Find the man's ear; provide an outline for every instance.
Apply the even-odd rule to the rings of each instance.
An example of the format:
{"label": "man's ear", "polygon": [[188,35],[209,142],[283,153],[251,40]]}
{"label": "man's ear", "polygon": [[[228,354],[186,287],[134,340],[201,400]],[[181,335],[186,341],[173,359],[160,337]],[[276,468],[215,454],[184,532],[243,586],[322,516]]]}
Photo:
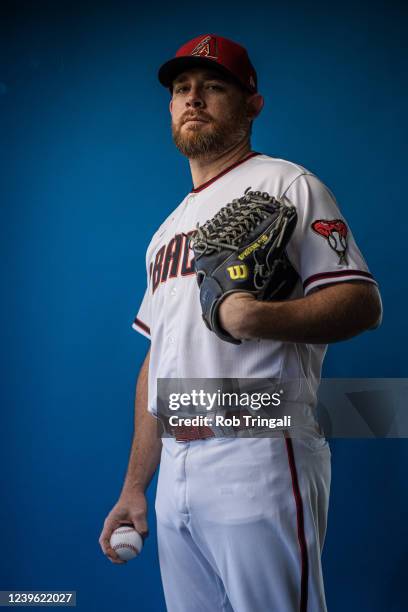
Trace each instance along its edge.
{"label": "man's ear", "polygon": [[172,112],[172,106],[173,100],[171,98],[169,105],[169,109],[171,115]]}
{"label": "man's ear", "polygon": [[258,93],[255,93],[247,98],[247,109],[248,115],[251,119],[255,119],[261,112],[264,105],[264,99],[262,95]]}

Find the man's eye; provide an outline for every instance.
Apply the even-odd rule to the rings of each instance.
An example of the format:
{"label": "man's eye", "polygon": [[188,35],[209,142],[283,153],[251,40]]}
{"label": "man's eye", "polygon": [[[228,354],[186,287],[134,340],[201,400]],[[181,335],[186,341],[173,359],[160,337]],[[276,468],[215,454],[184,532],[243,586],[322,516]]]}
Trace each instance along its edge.
{"label": "man's eye", "polygon": [[[205,88],[217,91],[223,91],[224,89],[221,84],[215,83],[207,83],[209,84],[205,84]],[[188,86],[186,85],[182,85],[174,87],[174,90],[173,90],[175,94],[180,94],[184,93],[188,91]]]}

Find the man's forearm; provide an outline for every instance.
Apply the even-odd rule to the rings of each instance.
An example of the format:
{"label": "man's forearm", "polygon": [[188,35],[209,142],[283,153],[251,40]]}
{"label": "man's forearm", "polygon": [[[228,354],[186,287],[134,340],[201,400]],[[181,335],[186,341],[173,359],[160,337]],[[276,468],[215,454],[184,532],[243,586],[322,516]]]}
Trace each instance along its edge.
{"label": "man's forearm", "polygon": [[324,344],[347,339],[379,324],[381,316],[381,300],[374,284],[365,283],[345,283],[328,286],[304,298],[279,302],[263,302],[254,300],[244,294],[236,294],[236,302],[228,305],[226,300],[225,308],[222,314],[224,325],[233,336],[239,338],[254,339],[261,338],[300,343]]}
{"label": "man's forearm", "polygon": [[148,401],[148,376],[150,352],[149,352],[144,362],[140,371],[137,383],[135,397],[135,428],[128,468],[122,492],[145,491],[149,484],[158,466],[160,459],[162,444],[158,428],[158,422],[156,418],[149,413],[147,409]]}

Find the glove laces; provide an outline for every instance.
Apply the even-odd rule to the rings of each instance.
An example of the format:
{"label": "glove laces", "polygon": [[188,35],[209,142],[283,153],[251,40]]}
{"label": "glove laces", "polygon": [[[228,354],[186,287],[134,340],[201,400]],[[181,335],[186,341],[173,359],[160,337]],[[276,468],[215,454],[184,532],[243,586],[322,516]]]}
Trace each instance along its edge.
{"label": "glove laces", "polygon": [[190,244],[198,255],[209,254],[217,250],[219,252],[223,249],[234,251],[239,250],[241,242],[261,223],[270,216],[278,212],[272,233],[268,242],[276,237],[276,247],[280,246],[288,220],[287,213],[293,207],[288,207],[274,197],[265,192],[252,191],[249,186],[241,198],[235,199],[220,209],[216,215],[201,226],[197,225],[196,231],[190,240]]}

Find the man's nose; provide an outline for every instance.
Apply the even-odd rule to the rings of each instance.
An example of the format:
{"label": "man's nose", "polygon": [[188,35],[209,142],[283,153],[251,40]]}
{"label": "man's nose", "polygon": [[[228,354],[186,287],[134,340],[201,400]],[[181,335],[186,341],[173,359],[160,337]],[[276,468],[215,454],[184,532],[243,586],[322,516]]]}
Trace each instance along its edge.
{"label": "man's nose", "polygon": [[201,95],[200,94],[198,89],[192,88],[190,91],[186,101],[186,105],[190,107],[196,108],[200,108],[204,106],[204,101]]}

